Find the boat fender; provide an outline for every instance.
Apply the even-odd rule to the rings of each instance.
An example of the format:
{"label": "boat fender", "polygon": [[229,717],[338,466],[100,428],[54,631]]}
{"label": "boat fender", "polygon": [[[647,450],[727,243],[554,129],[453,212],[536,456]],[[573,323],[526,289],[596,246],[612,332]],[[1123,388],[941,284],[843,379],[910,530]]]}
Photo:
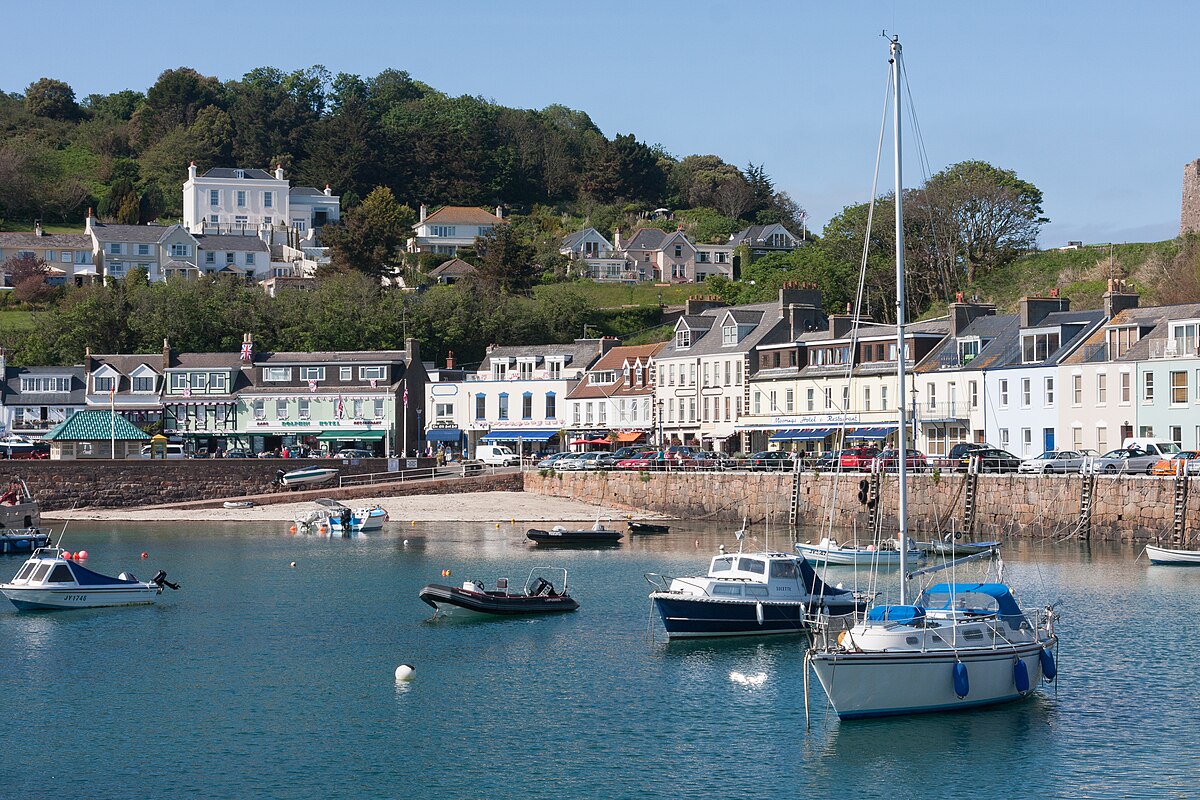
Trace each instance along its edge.
{"label": "boat fender", "polygon": [[1014,681],[1016,688],[1020,694],[1025,695],[1030,689],[1030,681],[1028,669],[1023,659],[1018,658],[1014,664]]}
{"label": "boat fender", "polygon": [[1039,656],[1041,669],[1043,677],[1048,681],[1054,681],[1057,674],[1057,670],[1054,657],[1048,648],[1043,647],[1040,651]]}
{"label": "boat fender", "polygon": [[963,699],[967,697],[969,693],[969,680],[967,668],[965,664],[960,661],[954,664],[952,677],[954,690],[956,695],[959,699]]}
{"label": "boat fender", "polygon": [[760,626],[764,624],[764,609],[762,603],[759,601],[756,605],[756,615],[757,621]]}

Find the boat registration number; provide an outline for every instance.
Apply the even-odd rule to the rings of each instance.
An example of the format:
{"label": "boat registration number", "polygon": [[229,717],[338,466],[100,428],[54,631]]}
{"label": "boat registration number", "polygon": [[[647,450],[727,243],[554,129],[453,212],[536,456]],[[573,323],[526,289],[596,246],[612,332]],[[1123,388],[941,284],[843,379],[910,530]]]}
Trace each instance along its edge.
{"label": "boat registration number", "polygon": [[79,595],[65,595],[63,598],[64,601],[73,602],[81,602],[86,601],[88,595],[84,594]]}

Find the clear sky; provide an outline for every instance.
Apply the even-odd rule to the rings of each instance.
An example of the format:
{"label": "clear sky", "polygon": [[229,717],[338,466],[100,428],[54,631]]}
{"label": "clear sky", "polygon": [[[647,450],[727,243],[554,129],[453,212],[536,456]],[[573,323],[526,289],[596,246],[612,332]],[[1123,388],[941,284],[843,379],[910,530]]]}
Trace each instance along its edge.
{"label": "clear sky", "polygon": [[[586,111],[607,135],[630,132],[677,155],[712,153],[740,166],[763,163],[775,182],[806,208],[815,226],[868,195],[886,76],[884,29],[901,35],[919,124],[932,170],[970,158],[1013,169],[1043,190],[1049,224],[1042,235],[1044,247],[1079,238],[1088,242],[1161,240],[1177,234],[1183,165],[1200,156],[1200,112],[1193,57],[1200,4],[1186,0],[1140,3],[1009,0],[1005,2],[885,2],[623,1],[381,2],[291,0],[285,3],[80,2],[3,0],[3,27],[11,32],[0,51],[0,89],[19,92],[43,75],[67,81],[79,97],[129,88],[145,91],[163,69],[185,65],[227,81],[264,64],[289,70],[321,63],[331,71],[373,75],[386,68],[402,69],[445,93],[481,95],[509,106],[539,108],[555,102]],[[920,182],[917,158],[906,154],[906,185]]]}

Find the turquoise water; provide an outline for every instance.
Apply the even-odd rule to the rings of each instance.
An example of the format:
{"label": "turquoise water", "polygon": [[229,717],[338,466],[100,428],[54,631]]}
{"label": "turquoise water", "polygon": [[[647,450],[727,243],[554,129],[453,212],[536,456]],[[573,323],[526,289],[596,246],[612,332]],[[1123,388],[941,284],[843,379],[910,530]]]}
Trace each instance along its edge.
{"label": "turquoise water", "polygon": [[[1194,663],[1200,572],[1146,566],[1130,548],[1021,545],[1009,552],[1006,576],[1026,605],[1062,599],[1061,685],[1032,700],[984,711],[839,724],[826,710],[820,686],[812,680],[813,727],[805,728],[801,639],[669,644],[651,622],[644,572],[687,574],[702,570],[718,543],[733,539],[712,526],[637,539],[611,551],[531,551],[516,525],[394,525],[382,534],[348,541],[287,536],[283,526],[71,525],[68,544],[91,551],[91,569],[145,573],[161,567],[184,586],[152,607],[32,614],[0,607],[1,688],[7,706],[0,797],[388,798],[393,797],[854,797],[1195,796],[1200,770]],[[539,565],[565,566],[582,609],[573,615],[535,619],[433,622],[417,591],[451,568],[450,582],[508,576],[518,584]],[[406,661],[417,668],[413,683],[396,684],[393,670]],[[766,675],[758,686],[732,682],[730,672]],[[20,559],[5,559],[0,570],[16,572]]]}

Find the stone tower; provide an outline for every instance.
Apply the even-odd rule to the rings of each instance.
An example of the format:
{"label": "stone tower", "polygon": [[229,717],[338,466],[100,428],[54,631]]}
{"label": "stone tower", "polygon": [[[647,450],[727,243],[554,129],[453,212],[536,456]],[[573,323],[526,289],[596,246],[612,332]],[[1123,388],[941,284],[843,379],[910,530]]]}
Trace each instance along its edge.
{"label": "stone tower", "polygon": [[1184,171],[1181,211],[1180,235],[1191,232],[1200,232],[1200,158],[1187,164]]}

